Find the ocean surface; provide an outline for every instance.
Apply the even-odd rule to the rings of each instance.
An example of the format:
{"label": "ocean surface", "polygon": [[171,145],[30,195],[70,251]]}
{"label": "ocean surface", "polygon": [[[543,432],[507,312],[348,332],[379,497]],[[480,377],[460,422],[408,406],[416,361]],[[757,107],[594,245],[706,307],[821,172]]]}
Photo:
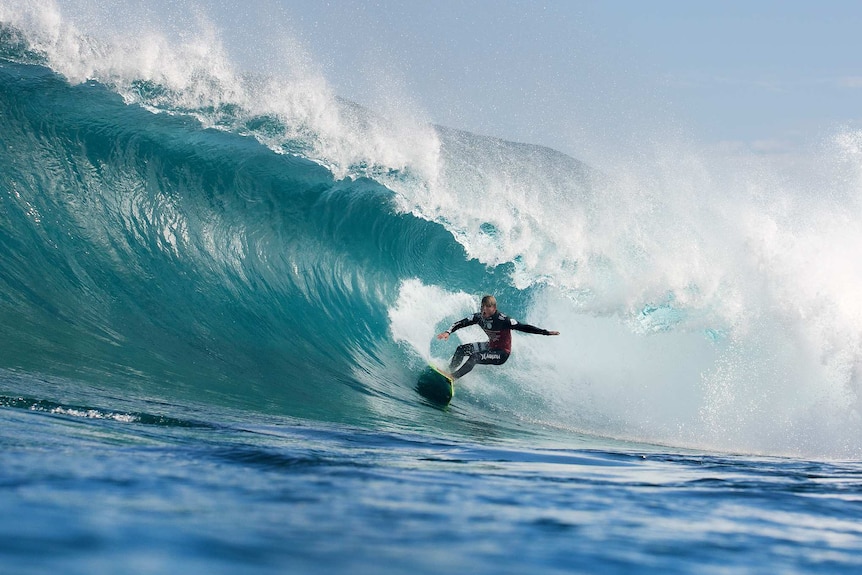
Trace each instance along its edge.
{"label": "ocean surface", "polygon": [[[758,158],[732,162],[693,150],[669,149],[661,160],[609,172],[547,148],[489,138],[404,117],[385,117],[332,94],[323,80],[299,66],[258,76],[240,71],[213,36],[84,34],[73,12],[13,1],[0,3],[0,510],[0,573],[699,573],[858,573],[862,566],[862,302],[862,134],[835,133],[817,150],[816,172],[783,171]],[[444,365],[458,343],[483,337],[472,327],[442,343],[433,335],[476,310],[483,294],[495,293],[501,312],[562,334],[558,338],[514,333],[514,356],[502,367],[480,366],[458,383],[455,398],[445,409],[425,403],[413,387],[426,362]]]}

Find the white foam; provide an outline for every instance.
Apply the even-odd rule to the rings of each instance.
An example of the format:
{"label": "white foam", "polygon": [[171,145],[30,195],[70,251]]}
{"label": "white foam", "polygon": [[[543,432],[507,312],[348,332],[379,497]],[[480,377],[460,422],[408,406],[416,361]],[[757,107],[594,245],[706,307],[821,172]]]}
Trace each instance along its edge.
{"label": "white foam", "polygon": [[[433,361],[441,365],[448,360],[452,352],[441,352],[436,347],[432,352],[432,345],[435,341],[435,336],[449,327],[456,315],[458,319],[468,315],[478,309],[478,303],[475,297],[464,293],[450,293],[437,286],[426,286],[418,278],[402,282],[396,304],[388,311],[393,340],[406,346],[425,361]],[[451,337],[457,342],[457,333]]]}
{"label": "white foam", "polygon": [[[417,175],[422,181],[432,179],[437,167],[439,145],[435,131],[423,120],[417,119],[418,109],[405,104],[404,96],[391,102],[387,119],[339,101],[301,43],[286,35],[263,50],[272,63],[268,77],[250,76],[237,67],[221,40],[221,31],[199,10],[189,9],[188,28],[177,33],[175,25],[149,13],[114,14],[107,28],[100,7],[74,1],[66,12],[54,1],[36,3],[14,0],[0,7],[0,19],[22,28],[33,49],[45,55],[51,67],[74,83],[95,80],[114,87],[129,103],[140,103],[153,110],[194,114],[206,126],[227,128],[242,132],[244,123],[256,117],[276,118],[285,130],[280,134],[250,133],[280,153],[285,143],[301,144],[305,155],[331,169],[337,177],[398,173],[391,181],[400,182],[406,173]],[[155,93],[141,95],[141,83],[152,83]]]}

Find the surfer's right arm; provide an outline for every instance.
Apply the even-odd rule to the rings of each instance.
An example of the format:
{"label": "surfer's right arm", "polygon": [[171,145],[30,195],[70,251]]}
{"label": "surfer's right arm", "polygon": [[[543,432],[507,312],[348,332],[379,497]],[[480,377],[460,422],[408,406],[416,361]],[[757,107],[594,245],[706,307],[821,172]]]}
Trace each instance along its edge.
{"label": "surfer's right arm", "polygon": [[465,318],[456,322],[447,330],[437,335],[437,339],[447,340],[453,331],[478,323],[480,314],[476,313],[471,317]]}

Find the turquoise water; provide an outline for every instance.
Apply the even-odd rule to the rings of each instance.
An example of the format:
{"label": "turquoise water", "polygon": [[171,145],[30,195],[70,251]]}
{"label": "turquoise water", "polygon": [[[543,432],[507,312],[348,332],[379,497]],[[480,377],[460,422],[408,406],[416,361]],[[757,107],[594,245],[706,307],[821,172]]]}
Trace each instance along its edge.
{"label": "turquoise water", "polygon": [[[101,46],[52,20],[27,19],[28,9],[6,10],[0,32],[0,342],[0,572],[155,573],[407,572],[554,573],[857,572],[862,556],[856,317],[843,291],[847,272],[830,277],[815,246],[858,233],[853,219],[827,218],[858,208],[838,186],[825,202],[805,204],[810,219],[797,219],[795,189],[769,188],[782,213],[761,200],[763,180],[708,196],[694,210],[684,165],[642,187],[598,171],[555,151],[422,124],[394,125],[351,103],[305,87],[303,107],[264,98],[273,88],[213,65],[155,74],[127,63],[129,45]],[[449,407],[430,406],[413,389],[427,362],[444,364],[458,342],[439,342],[432,336],[474,310],[483,293],[493,293],[509,316],[563,333],[554,339],[515,333],[513,358],[500,368],[479,368],[462,380]],[[282,95],[296,89],[294,82],[276,79]]]}

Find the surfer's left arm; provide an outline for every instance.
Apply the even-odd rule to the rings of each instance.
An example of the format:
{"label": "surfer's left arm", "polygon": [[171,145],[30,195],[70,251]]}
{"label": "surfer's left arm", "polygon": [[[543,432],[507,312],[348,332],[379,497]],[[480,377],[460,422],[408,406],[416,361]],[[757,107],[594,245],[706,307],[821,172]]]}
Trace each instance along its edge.
{"label": "surfer's left arm", "polygon": [[521,323],[515,320],[511,320],[512,324],[510,329],[514,330],[532,334],[551,336],[559,335],[561,333],[557,331],[548,330],[527,324]]}

